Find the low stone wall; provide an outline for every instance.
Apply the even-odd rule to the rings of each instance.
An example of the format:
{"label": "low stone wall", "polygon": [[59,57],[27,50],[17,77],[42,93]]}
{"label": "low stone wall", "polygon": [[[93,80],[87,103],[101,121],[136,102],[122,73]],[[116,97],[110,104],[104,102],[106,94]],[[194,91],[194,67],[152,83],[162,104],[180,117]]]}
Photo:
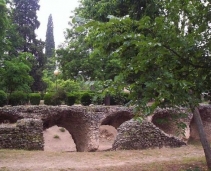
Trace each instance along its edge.
{"label": "low stone wall", "polygon": [[35,150],[43,150],[44,148],[43,128],[43,124],[41,120],[35,119],[20,119],[22,120],[18,120],[16,124],[0,124],[0,149],[16,149]]}
{"label": "low stone wall", "polygon": [[115,141],[112,148],[114,150],[134,150],[151,148],[158,147],[160,148],[164,146],[167,147],[179,147],[183,145],[186,145],[186,143],[178,139],[178,138],[167,134],[161,130],[152,123],[147,121],[144,121],[141,123],[132,119],[129,121],[124,122],[118,129],[117,128],[118,133]]}

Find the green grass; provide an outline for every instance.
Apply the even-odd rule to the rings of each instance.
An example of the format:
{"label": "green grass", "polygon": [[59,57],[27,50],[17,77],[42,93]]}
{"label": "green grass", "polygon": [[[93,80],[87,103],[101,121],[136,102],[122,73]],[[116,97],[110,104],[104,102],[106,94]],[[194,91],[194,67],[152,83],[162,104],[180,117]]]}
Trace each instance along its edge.
{"label": "green grass", "polygon": [[53,135],[55,136],[52,138],[59,139],[61,138],[57,135]]}
{"label": "green grass", "polygon": [[61,128],[59,129],[61,132],[65,132],[65,128]]}

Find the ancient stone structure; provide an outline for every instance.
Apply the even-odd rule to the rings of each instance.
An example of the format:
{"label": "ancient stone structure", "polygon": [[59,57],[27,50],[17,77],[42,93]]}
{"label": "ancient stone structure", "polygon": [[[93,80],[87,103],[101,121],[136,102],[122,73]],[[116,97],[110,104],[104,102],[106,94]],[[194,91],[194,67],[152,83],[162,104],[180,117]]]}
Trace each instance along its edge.
{"label": "ancient stone structure", "polygon": [[[160,138],[159,142],[157,146],[179,146],[184,143],[176,138],[164,133],[169,133],[177,136],[177,130],[172,120],[172,116],[176,116],[179,114],[172,109],[164,110],[157,109],[151,119],[152,123],[147,122],[141,125],[134,121],[125,122],[133,118],[133,109],[131,108],[115,106],[87,106],[89,107],[81,106],[47,106],[43,105],[39,106],[26,106],[4,107],[0,108],[0,125],[2,125],[2,129],[0,130],[2,134],[8,132],[8,136],[4,135],[4,139],[0,135],[0,143],[2,144],[7,141],[14,141],[15,138],[10,138],[9,131],[13,132],[20,129],[19,123],[21,119],[35,119],[39,126],[37,126],[35,123],[33,127],[38,127],[38,131],[33,133],[33,138],[38,133],[40,137],[40,124],[43,125],[43,130],[51,127],[55,125],[66,128],[71,135],[76,145],[76,149],[80,152],[85,151],[96,151],[99,146],[99,133],[100,135],[99,127],[102,125],[110,125],[118,128],[119,133],[113,147],[115,149],[122,149],[123,146],[126,147],[125,142],[130,144],[127,140],[127,132],[130,132],[130,127],[140,129],[135,139],[135,133],[130,135],[133,140],[133,148],[137,148],[138,144],[140,145],[139,149],[146,147],[153,147],[157,145],[153,142],[150,142],[154,136],[154,141]],[[200,112],[203,112],[202,117],[208,136],[211,129],[210,122],[211,106],[205,106],[200,108]],[[192,120],[192,116],[188,111],[184,110],[184,113],[188,113],[188,118],[182,120],[184,124],[191,128],[190,131],[191,138],[197,138],[195,126]],[[35,138],[32,144],[37,142],[40,146],[33,147],[33,149],[41,149],[43,140]],[[157,120],[161,120],[166,117],[168,120],[167,124],[160,124]],[[134,142],[141,136],[145,136],[144,141],[136,143]],[[16,148],[32,149],[27,145],[21,145]],[[4,122],[11,124],[16,124],[16,126],[5,126]],[[146,128],[151,130],[147,133],[142,130]],[[17,147],[11,142],[10,148]],[[1,148],[9,148],[4,145],[0,147]],[[30,123],[34,123],[34,120],[30,120]],[[22,141],[26,142],[23,137]],[[33,124],[25,124],[33,126]],[[165,132],[160,131],[159,128],[164,131]],[[123,135],[126,136],[124,139]],[[24,137],[28,136],[21,136]]]}
{"label": "ancient stone structure", "polygon": [[152,123],[147,121],[144,121],[141,123],[132,119],[129,121],[124,122],[118,129],[117,128],[118,134],[114,143],[112,149],[116,150],[120,150],[124,149],[125,150],[142,149],[158,147],[160,148],[164,146],[169,147],[179,147],[183,145],[186,145],[186,143],[173,136],[171,136],[167,134],[161,130]]}
{"label": "ancient stone structure", "polygon": [[43,125],[41,120],[33,119],[20,119],[22,120],[18,120],[16,124],[1,124],[0,127],[0,148],[15,149],[36,150],[43,150],[44,146],[43,131]]}
{"label": "ancient stone structure", "polygon": [[117,127],[127,120],[133,118],[132,109],[124,107],[112,107],[98,106],[94,107],[74,106],[55,107],[53,106],[16,106],[14,107],[6,107],[0,108],[0,123],[8,122],[9,123],[15,123],[19,120],[25,118],[29,118],[38,119],[42,120],[43,124],[43,129],[49,128],[55,125],[62,127],[68,130],[72,137],[76,145],[76,149],[80,152],[85,151],[96,151],[99,146],[99,129],[100,125],[104,124],[108,124],[113,126],[117,128]]}
{"label": "ancient stone structure", "polygon": [[183,108],[179,107],[181,108],[173,108],[161,109],[159,108],[155,110],[153,116],[152,116],[150,121],[156,126],[165,132],[165,133],[173,135],[181,139],[182,140],[187,142],[189,138],[190,130],[190,123],[193,117],[193,114],[187,108]]}
{"label": "ancient stone structure", "polygon": [[[211,142],[211,105],[201,105],[199,108],[199,110],[203,124],[205,133],[208,141]],[[193,141],[201,139],[199,137],[199,136],[196,125],[194,121],[194,119],[192,119],[190,125],[190,136],[189,140],[192,141],[193,139]]]}

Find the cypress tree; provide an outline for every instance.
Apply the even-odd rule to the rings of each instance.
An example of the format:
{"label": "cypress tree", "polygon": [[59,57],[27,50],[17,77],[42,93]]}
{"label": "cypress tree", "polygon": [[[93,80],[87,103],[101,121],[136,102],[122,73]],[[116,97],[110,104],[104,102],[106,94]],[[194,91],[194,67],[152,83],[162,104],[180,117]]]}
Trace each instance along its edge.
{"label": "cypress tree", "polygon": [[53,25],[53,21],[52,16],[50,13],[48,20],[46,35],[45,48],[45,54],[47,58],[52,57],[54,54],[55,44],[54,40],[53,27],[54,29]]}

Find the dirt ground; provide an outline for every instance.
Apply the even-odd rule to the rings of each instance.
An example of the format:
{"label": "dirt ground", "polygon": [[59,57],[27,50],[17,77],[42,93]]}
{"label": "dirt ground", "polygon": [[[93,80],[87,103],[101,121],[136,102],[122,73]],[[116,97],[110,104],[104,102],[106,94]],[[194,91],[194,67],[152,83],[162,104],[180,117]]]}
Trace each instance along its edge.
{"label": "dirt ground", "polygon": [[[57,151],[64,152],[64,151],[68,152],[72,152],[76,151],[75,143],[74,142],[71,135],[70,135],[68,131],[62,128],[55,126],[52,127],[44,131],[45,146],[44,149],[46,151],[53,151],[53,152]],[[107,150],[111,148],[117,133],[117,131],[114,127],[107,125],[102,125],[100,128],[100,142],[99,151]]]}
{"label": "dirt ground", "polygon": [[187,171],[201,171],[206,170],[206,165],[203,150],[200,145],[190,145],[179,148],[168,148],[141,150],[110,151],[107,150],[110,149],[116,135],[116,130],[110,126],[102,126],[100,130],[101,131],[100,146],[98,152],[76,152],[75,145],[70,134],[65,129],[54,126],[44,132],[45,144],[44,151],[34,151],[12,150],[0,150],[0,171],[74,171],[145,171],[176,171],[180,170]]}

